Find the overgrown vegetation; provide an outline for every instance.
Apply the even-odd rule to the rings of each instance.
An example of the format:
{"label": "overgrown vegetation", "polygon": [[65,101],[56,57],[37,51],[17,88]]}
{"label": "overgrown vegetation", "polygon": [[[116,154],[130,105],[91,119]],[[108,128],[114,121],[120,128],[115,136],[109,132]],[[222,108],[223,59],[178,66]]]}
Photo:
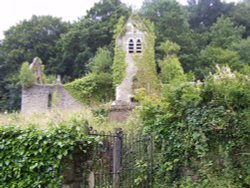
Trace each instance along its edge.
{"label": "overgrown vegetation", "polygon": [[[22,88],[26,88],[30,87],[36,83],[37,83],[36,76],[37,76],[35,72],[37,71],[32,70],[32,68],[30,68],[30,66],[29,62],[24,62],[22,65],[18,75],[19,83],[22,87]],[[54,84],[56,81],[56,76],[54,75],[46,75],[45,72],[44,74],[45,66],[42,61],[39,57],[35,57],[38,64],[39,62],[41,70],[41,75],[40,81],[44,84]]]}
{"label": "overgrown vegetation", "polygon": [[[21,127],[14,125],[0,125],[0,165],[1,169],[0,176],[0,184],[4,187],[16,187],[20,188],[29,187],[59,187],[61,180],[61,176],[60,172],[62,159],[66,158],[70,158],[73,150],[78,149],[82,150],[86,154],[86,158],[90,155],[94,145],[94,140],[86,135],[86,130],[87,122],[80,116],[76,116],[69,121],[51,125],[45,129],[39,129],[34,124],[30,124],[25,127]],[[87,141],[85,142],[80,144],[80,141]]]}
{"label": "overgrown vegetation", "polygon": [[249,158],[249,133],[250,129],[249,102],[250,83],[248,77],[236,72],[231,72],[230,68],[226,66],[218,67],[215,74],[206,77],[202,84],[183,81],[177,83],[173,82],[168,85],[168,89],[163,91],[161,98],[155,98],[143,97],[142,93],[138,95],[142,105],[141,116],[144,133],[152,133],[156,136],[155,145],[160,154],[157,159],[160,165],[156,168],[154,176],[157,184],[160,187],[172,186],[181,187],[246,187],[250,185]]}
{"label": "overgrown vegetation", "polygon": [[[142,105],[135,110],[134,117],[124,124],[108,123],[108,108],[99,104],[109,101],[113,98],[115,86],[121,83],[125,75],[126,65],[125,59],[126,53],[118,46],[114,46],[115,39],[126,32],[124,24],[131,11],[118,0],[102,0],[90,9],[85,17],[72,24],[64,23],[58,18],[33,16],[30,20],[22,22],[6,31],[5,38],[0,46],[0,111],[19,109],[20,86],[17,74],[22,62],[29,61],[37,55],[44,60],[46,74],[61,74],[67,90],[82,103],[97,105],[83,114],[91,114],[91,125],[100,130],[110,130],[120,125],[127,131],[134,131],[140,125],[139,135],[153,134],[156,153],[154,160],[158,162],[152,171],[156,187],[250,187],[250,136],[250,108],[250,84],[249,80],[250,68],[250,6],[248,0],[244,0],[237,4],[223,2],[219,0],[208,0],[190,1],[184,6],[175,1],[163,0],[145,0],[140,13],[142,20],[136,15],[132,15],[136,26],[142,31],[148,32],[145,38],[142,55],[134,55],[138,68],[138,73],[133,87],[138,91],[137,98]],[[6,115],[0,115],[0,122],[15,122],[11,125],[0,127],[0,184],[6,187],[36,187],[50,185],[55,187],[60,181],[59,173],[60,159],[68,155],[79,139],[88,139],[84,133],[84,127],[74,120],[64,123],[65,114],[54,114],[48,124],[46,115],[42,115],[35,121],[44,122],[46,126],[39,130],[31,125],[26,128],[19,127],[22,123],[17,113]],[[139,185],[148,178],[145,174],[149,165],[142,160],[136,160],[135,167],[138,173],[135,184]],[[29,87],[34,82],[27,63],[23,63],[20,76],[22,87]],[[35,120],[28,116],[29,122]],[[51,122],[55,125],[50,127]]]}
{"label": "overgrown vegetation", "polygon": [[98,74],[94,73],[92,73],[80,79],[76,79],[76,80],[72,82],[67,84],[64,86],[70,93],[73,96],[79,101],[84,104],[94,104],[102,102],[109,102],[112,98],[114,94],[112,87],[112,79],[109,74],[105,73]]}
{"label": "overgrown vegetation", "polygon": [[125,61],[126,53],[118,47],[115,47],[114,54],[115,54],[114,57],[114,61],[112,69],[113,69],[113,82],[114,86],[116,86],[120,84],[121,83],[125,76],[126,68],[127,66]]}
{"label": "overgrown vegetation", "polygon": [[89,65],[89,67],[90,73],[82,78],[74,80],[74,81],[69,83],[65,85],[65,89],[67,89],[71,94],[73,96],[79,101],[84,104],[93,104],[103,102],[108,102],[112,99],[114,95],[112,77],[112,71],[111,69],[112,65],[112,61],[111,52],[107,49],[105,49],[99,48],[95,56],[91,61]]}
{"label": "overgrown vegetation", "polygon": [[154,48],[155,44],[155,37],[152,23],[145,21],[146,25],[138,16],[139,15],[135,15],[131,18],[135,20],[134,21],[135,27],[144,32],[143,47],[143,53],[141,54],[135,54],[133,58],[135,59],[136,65],[138,70],[135,79],[133,87],[136,89],[145,88],[146,93],[149,95],[158,94],[159,90],[159,81],[157,76],[155,58]]}
{"label": "overgrown vegetation", "polygon": [[29,64],[28,62],[24,62],[21,67],[19,75],[20,83],[23,88],[27,88],[33,85],[35,82],[36,81],[35,76],[32,71],[32,70],[29,69]]}
{"label": "overgrown vegetation", "polygon": [[115,43],[114,54],[114,60],[112,69],[113,71],[113,85],[116,86],[120,84],[124,78],[125,77],[126,69],[127,66],[125,60],[126,56],[126,52],[124,52],[121,48],[121,46],[118,46],[118,42],[117,41],[120,36],[126,31],[126,27],[124,26],[125,22],[125,18],[123,17],[121,17],[118,22],[115,29],[114,37],[116,44]]}
{"label": "overgrown vegetation", "polygon": [[180,62],[176,54],[177,54],[180,49],[180,47],[176,44],[170,41],[166,41],[166,42],[161,44],[159,48],[161,50],[164,52],[164,59],[159,61],[158,63],[161,70],[160,75],[160,79],[163,84],[169,84],[170,82],[179,81],[185,81],[186,79],[186,75],[185,77],[184,72]]}
{"label": "overgrown vegetation", "polygon": [[[114,45],[114,41],[118,36],[119,32],[123,33],[127,30],[123,28],[123,24],[131,14],[131,10],[119,0],[105,0],[97,3],[90,9],[84,17],[71,24],[50,16],[33,16],[30,20],[25,20],[14,26],[5,32],[5,37],[0,46],[0,111],[15,111],[20,109],[20,95],[21,91],[18,78],[18,72],[22,62],[30,61],[36,56],[40,57],[44,62],[46,75],[51,74],[53,75],[60,74],[64,83],[69,82],[87,75],[89,72],[89,65],[90,59],[94,57],[98,48],[107,47],[113,53]],[[248,39],[250,31],[250,19],[249,2],[245,0],[236,4],[223,2],[220,0],[209,0],[189,1],[187,5],[181,5],[177,1],[159,0],[144,1],[139,13],[142,19],[149,19],[153,24],[156,37],[155,51],[156,53],[156,62],[163,57],[163,52],[157,49],[161,44],[168,40],[179,45],[180,49],[178,53],[179,60],[183,67],[185,72],[193,72],[197,79],[203,79],[210,72],[214,72],[214,64],[229,64],[231,68],[235,69],[245,74],[249,74],[249,44]],[[116,49],[114,60],[122,63],[118,66],[114,62],[114,70],[113,81],[114,85],[118,85],[124,76],[123,71],[127,65],[122,61],[125,55]],[[146,20],[145,24],[148,30],[152,31],[152,27],[148,25]],[[157,70],[160,71],[159,66]]]}

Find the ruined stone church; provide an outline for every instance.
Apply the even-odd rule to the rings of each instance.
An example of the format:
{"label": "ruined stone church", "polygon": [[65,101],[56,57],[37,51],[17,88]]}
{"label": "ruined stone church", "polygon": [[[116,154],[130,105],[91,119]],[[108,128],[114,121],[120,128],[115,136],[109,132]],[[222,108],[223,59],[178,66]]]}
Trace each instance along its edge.
{"label": "ruined stone church", "polygon": [[[150,34],[149,30],[143,22],[137,19],[130,17],[124,25],[123,32],[121,32],[116,40],[116,47],[125,54],[125,59],[123,60],[126,64],[125,74],[123,80],[116,86],[115,93],[115,99],[112,104],[110,112],[110,119],[117,121],[122,121],[126,119],[133,108],[135,107],[136,103],[134,97],[136,88],[145,88],[146,92],[149,93],[153,92],[158,81],[156,74],[156,69],[154,59],[154,38]],[[21,111],[24,113],[37,113],[46,112],[52,110],[75,109],[81,106],[63,87],[63,86],[58,79],[55,85],[47,85],[42,82],[41,71],[38,64],[34,58],[34,60],[30,67],[36,76],[36,84],[33,86],[22,91],[22,106]]]}
{"label": "ruined stone church", "polygon": [[81,108],[81,105],[66,91],[61,83],[59,75],[58,77],[55,84],[44,84],[42,76],[42,64],[40,59],[36,57],[31,64],[30,67],[35,77],[35,84],[32,86],[27,88],[23,88],[22,90],[21,113],[28,114],[41,113],[45,113],[51,111],[60,111],[72,109],[72,110],[76,110]]}

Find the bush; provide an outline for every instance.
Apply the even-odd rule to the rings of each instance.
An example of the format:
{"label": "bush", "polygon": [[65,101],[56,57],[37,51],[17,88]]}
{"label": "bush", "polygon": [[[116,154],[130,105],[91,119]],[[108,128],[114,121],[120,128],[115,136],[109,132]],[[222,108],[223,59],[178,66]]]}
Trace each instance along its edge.
{"label": "bush", "polygon": [[[70,121],[54,125],[46,129],[39,129],[32,125],[27,126],[29,127],[23,128],[14,126],[0,126],[0,169],[1,167],[0,176],[0,185],[3,187],[16,187],[20,188],[29,187],[58,187],[61,181],[60,172],[60,163],[63,158],[68,158],[74,149],[78,148],[87,153],[91,151],[94,141],[85,135],[86,122],[80,117],[74,117]],[[79,146],[79,141],[83,140],[88,141]]]}
{"label": "bush", "polygon": [[21,67],[19,74],[20,83],[23,88],[27,88],[31,86],[35,83],[35,76],[32,71],[32,70],[29,69],[29,64],[28,62],[24,62]]}
{"label": "bush", "polygon": [[217,67],[217,72],[213,75],[208,76],[202,84],[183,82],[174,83],[169,84],[163,92],[163,98],[158,98],[140,97],[142,104],[141,117],[144,128],[144,133],[155,134],[156,150],[161,153],[156,160],[161,164],[156,167],[154,177],[157,184],[164,186],[180,185],[180,181],[188,177],[192,179],[192,187],[213,187],[217,185],[221,187],[226,187],[230,185],[234,187],[247,187],[250,185],[249,156],[250,152],[249,145],[250,139],[249,135],[250,131],[250,110],[249,106],[250,102],[250,83],[248,77],[238,73],[234,73],[227,67]]}
{"label": "bush", "polygon": [[101,73],[99,74],[91,73],[86,76],[82,78],[76,80],[72,82],[65,85],[65,89],[69,91],[72,96],[73,96],[79,101],[84,104],[98,103],[102,102],[109,101],[113,98],[114,93],[112,85],[112,78],[111,74],[107,73]]}

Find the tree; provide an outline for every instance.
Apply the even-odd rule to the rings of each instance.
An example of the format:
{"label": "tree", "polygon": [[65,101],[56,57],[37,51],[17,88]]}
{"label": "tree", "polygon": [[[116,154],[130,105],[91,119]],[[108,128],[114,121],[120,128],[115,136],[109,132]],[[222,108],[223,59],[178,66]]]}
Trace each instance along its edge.
{"label": "tree", "polygon": [[180,38],[184,33],[188,31],[188,26],[187,13],[181,5],[174,0],[145,0],[142,5],[141,12],[144,17],[148,19],[155,24],[155,30],[157,38],[157,42],[158,44],[167,40],[170,40],[179,44],[181,39]]}
{"label": "tree", "polygon": [[238,43],[240,42],[245,28],[242,26],[234,26],[234,23],[227,17],[222,16],[217,19],[217,21],[211,26],[210,31],[210,45],[214,47],[218,47],[226,49],[231,47],[233,43]]}
{"label": "tree", "polygon": [[196,29],[201,31],[205,31],[215,22],[217,18],[224,14],[224,15],[228,15],[233,9],[234,5],[233,3],[225,3],[220,1],[222,0],[200,0],[196,1],[189,1],[189,5],[188,8],[191,15],[189,21],[190,24],[193,29]]}
{"label": "tree", "polygon": [[230,16],[235,23],[236,25],[240,25],[245,27],[246,29],[243,34],[243,37],[246,38],[249,36],[250,36],[250,5],[249,1],[242,1],[244,2],[237,3],[230,15]]}
{"label": "tree", "polygon": [[127,18],[130,12],[128,8],[118,0],[103,0],[95,4],[93,8],[88,11],[86,16],[77,22],[73,24],[71,28],[68,33],[63,35],[57,46],[61,54],[55,58],[54,61],[58,66],[58,71],[63,77],[65,81],[70,81],[76,78],[84,76],[88,71],[88,63],[91,58],[93,58],[98,48],[106,47],[113,50],[113,36],[114,28],[116,24],[121,16],[125,16]]}
{"label": "tree", "polygon": [[240,56],[240,58],[241,62],[247,65],[250,65],[250,52],[249,54],[250,50],[250,37],[248,37],[248,38],[237,43],[234,43],[232,47],[233,50],[237,51]]}
{"label": "tree", "polygon": [[111,52],[109,50],[101,48],[98,48],[98,49],[95,56],[91,59],[89,64],[89,68],[92,73],[96,73],[98,74],[104,72],[104,73],[108,73],[112,74],[112,62],[113,64],[112,56]]}
{"label": "tree", "polygon": [[4,78],[7,71],[6,71],[4,63],[4,59],[3,52],[1,44],[0,45],[0,112],[3,111],[4,111],[6,102],[7,95],[6,97],[6,91],[4,87],[5,86],[4,82]]}
{"label": "tree", "polygon": [[207,46],[204,50],[201,51],[199,59],[199,65],[196,69],[196,72],[198,76],[198,78],[202,79],[203,78],[211,72],[212,73],[216,72],[215,71],[216,64],[223,65],[228,65],[234,69],[238,70],[242,68],[242,63],[240,62],[240,58],[239,54],[235,51],[229,50],[228,49],[216,48],[211,46]]}
{"label": "tree", "polygon": [[160,50],[164,51],[165,55],[164,59],[158,62],[161,69],[160,76],[161,80],[163,84],[168,84],[174,81],[181,81],[185,80],[185,76],[184,73],[183,68],[182,68],[177,56],[176,55],[180,48],[178,45],[172,42],[168,41],[165,42],[160,45]]}
{"label": "tree", "polygon": [[[203,48],[204,35],[200,35],[192,30],[190,29],[188,21],[189,16],[188,12],[185,7],[181,5],[175,0],[144,0],[141,10],[142,15],[154,23],[155,27],[156,39],[156,45],[157,47],[162,43],[168,40],[178,44],[181,48],[178,53],[178,57],[179,57],[183,67],[187,72],[194,69],[200,49]],[[159,60],[163,58],[164,54],[156,48],[156,56]]]}
{"label": "tree", "polygon": [[66,84],[65,87],[76,99],[83,103],[88,104],[93,104],[101,102],[106,102],[112,100],[114,93],[113,88],[112,71],[111,66],[112,68],[112,63],[111,52],[106,49],[99,48],[96,54],[91,60],[89,66],[90,73],[85,76],[79,79],[77,79],[72,82]]}
{"label": "tree", "polygon": [[244,39],[237,43],[234,43],[231,48],[233,50],[237,52],[240,56],[241,67],[240,72],[244,74],[250,75],[250,53],[249,55],[250,47],[250,37],[246,38],[248,39]]}
{"label": "tree", "polygon": [[14,26],[5,32],[5,38],[2,42],[0,49],[0,77],[1,79],[0,84],[0,88],[1,98],[0,96],[1,111],[8,110],[18,110],[20,106],[20,99],[21,89],[18,78],[19,70],[23,61],[30,61],[36,56],[42,57],[46,66],[46,73],[54,73],[54,69],[57,65],[50,63],[50,58],[56,55],[57,52],[56,47],[56,43],[59,39],[61,34],[66,32],[68,28],[68,23],[62,22],[61,19],[48,16],[34,16],[29,20],[25,20]]}
{"label": "tree", "polygon": [[[67,23],[61,21],[61,19],[50,16],[32,16],[31,20],[25,20],[14,26],[5,32],[5,38],[3,41],[3,47],[5,59],[5,63],[8,68],[8,71],[12,73],[17,73],[23,61],[31,61],[35,56],[42,57],[47,68],[46,73],[51,73],[51,71],[55,65],[51,65],[49,62],[51,57],[55,57],[57,52],[55,47],[56,43],[59,39],[61,34],[67,32],[68,27]],[[56,74],[55,72],[52,73]]]}

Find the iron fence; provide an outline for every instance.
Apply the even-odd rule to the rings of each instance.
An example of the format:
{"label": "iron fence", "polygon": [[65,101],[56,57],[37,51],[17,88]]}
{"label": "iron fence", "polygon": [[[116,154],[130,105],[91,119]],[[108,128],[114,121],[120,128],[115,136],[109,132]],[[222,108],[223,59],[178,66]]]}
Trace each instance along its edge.
{"label": "iron fence", "polygon": [[89,131],[89,135],[96,137],[99,141],[95,149],[94,154],[94,160],[92,168],[93,179],[93,183],[94,187],[101,188],[144,188],[149,188],[153,187],[153,176],[152,178],[153,170],[153,149],[154,149],[152,136],[139,136],[135,134],[123,134],[122,129],[120,128],[115,129],[114,133],[110,132],[99,132],[90,128]]}

